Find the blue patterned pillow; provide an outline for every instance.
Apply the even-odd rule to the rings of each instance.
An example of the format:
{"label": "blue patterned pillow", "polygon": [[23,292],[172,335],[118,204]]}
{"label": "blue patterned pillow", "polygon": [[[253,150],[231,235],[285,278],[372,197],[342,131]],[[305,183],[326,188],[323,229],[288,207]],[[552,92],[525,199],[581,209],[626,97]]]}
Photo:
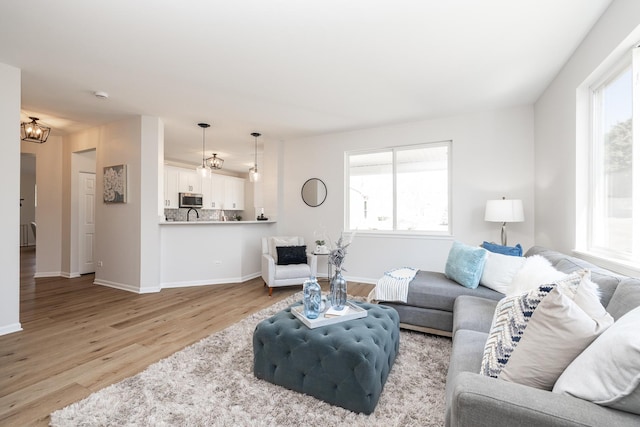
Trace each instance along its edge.
{"label": "blue patterned pillow", "polygon": [[465,245],[459,242],[454,242],[452,247],[449,253],[445,268],[445,275],[450,279],[468,288],[474,289],[478,286],[488,254],[486,250],[482,248]]}
{"label": "blue patterned pillow", "polygon": [[490,333],[485,345],[480,374],[497,378],[517,346],[535,310],[544,297],[555,288],[555,284],[540,286],[524,294],[503,298],[496,307]]}
{"label": "blue patterned pillow", "polygon": [[522,256],[523,252],[522,247],[519,243],[512,247],[500,245],[484,241],[482,245],[483,248],[491,252],[507,255],[514,256]]}

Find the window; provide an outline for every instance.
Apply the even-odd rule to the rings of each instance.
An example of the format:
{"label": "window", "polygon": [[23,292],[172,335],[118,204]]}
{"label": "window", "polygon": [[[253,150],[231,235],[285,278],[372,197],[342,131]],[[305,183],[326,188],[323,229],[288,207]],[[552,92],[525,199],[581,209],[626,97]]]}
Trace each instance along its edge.
{"label": "window", "polygon": [[451,141],[405,146],[362,152],[347,153],[347,179],[346,228],[353,230],[367,230],[411,232],[422,232],[436,234],[450,234],[449,208],[450,194],[450,155]]}
{"label": "window", "polygon": [[[591,86],[591,115],[588,208],[588,221],[587,252],[620,261],[640,264],[640,183],[639,179],[640,155],[639,115],[640,111],[640,91],[638,80],[640,65],[640,48],[635,48],[622,59],[615,67],[611,67],[601,80]],[[635,120],[636,124],[635,132],[633,124]]]}

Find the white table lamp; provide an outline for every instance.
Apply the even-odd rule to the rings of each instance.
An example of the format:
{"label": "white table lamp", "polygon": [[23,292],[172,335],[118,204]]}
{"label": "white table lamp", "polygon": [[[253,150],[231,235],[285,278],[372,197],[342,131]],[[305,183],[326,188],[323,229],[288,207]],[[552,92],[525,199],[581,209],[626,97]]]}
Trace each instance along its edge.
{"label": "white table lamp", "polygon": [[520,222],[524,221],[523,205],[522,200],[516,199],[508,199],[504,198],[500,200],[488,200],[486,204],[485,215],[485,221],[496,222],[502,222],[501,237],[501,242],[503,246],[507,246],[506,222]]}

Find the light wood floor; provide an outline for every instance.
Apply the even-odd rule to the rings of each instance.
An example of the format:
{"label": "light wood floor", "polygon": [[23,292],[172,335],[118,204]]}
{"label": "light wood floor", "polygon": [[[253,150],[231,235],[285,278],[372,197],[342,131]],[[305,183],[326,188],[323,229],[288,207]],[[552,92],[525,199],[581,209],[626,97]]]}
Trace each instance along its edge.
{"label": "light wood floor", "polygon": [[[276,288],[270,298],[261,279],[257,278],[241,284],[228,284],[163,290],[159,293],[139,295],[92,284],[94,278],[92,274],[73,279],[53,278],[34,279],[35,248],[21,248],[21,323],[24,331],[0,337],[0,426],[48,425],[50,413],[81,399],[106,386],[142,371],[149,365],[203,338],[236,322],[246,316],[300,291],[300,287]],[[349,283],[349,294],[367,296],[373,285]],[[321,283],[326,291],[326,281]]]}

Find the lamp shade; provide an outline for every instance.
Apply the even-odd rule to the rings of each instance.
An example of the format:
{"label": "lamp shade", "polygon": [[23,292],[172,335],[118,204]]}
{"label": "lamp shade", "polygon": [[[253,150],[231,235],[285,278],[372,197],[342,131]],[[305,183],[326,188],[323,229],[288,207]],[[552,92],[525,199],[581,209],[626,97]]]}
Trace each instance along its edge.
{"label": "lamp shade", "polygon": [[488,200],[486,204],[485,215],[485,221],[496,222],[520,222],[524,221],[523,205],[522,200],[516,199],[502,199],[500,200]]}

